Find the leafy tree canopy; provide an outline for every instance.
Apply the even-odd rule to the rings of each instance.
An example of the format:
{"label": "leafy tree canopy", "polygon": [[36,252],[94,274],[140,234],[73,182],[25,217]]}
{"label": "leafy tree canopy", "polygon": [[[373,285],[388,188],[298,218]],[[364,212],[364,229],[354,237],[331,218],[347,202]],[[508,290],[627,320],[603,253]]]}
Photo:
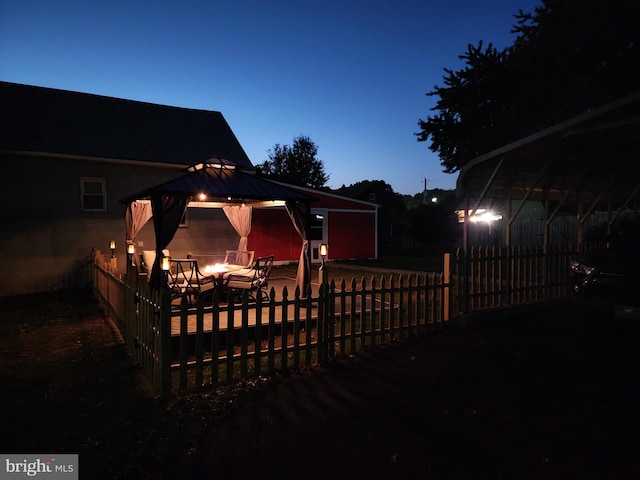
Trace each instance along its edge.
{"label": "leafy tree canopy", "polygon": [[325,172],[323,162],[317,158],[318,146],[307,136],[302,135],[293,139],[293,146],[277,144],[267,152],[269,159],[258,165],[258,169],[268,176],[296,185],[314,188],[324,187],[330,177]]}
{"label": "leafy tree canopy", "polygon": [[418,141],[431,141],[429,148],[439,156],[444,172],[454,173],[475,157],[637,90],[640,73],[640,29],[638,23],[640,4],[639,0],[582,0],[569,2],[565,0],[542,0],[532,13],[518,12],[512,31],[516,36],[513,46],[498,51],[493,45],[468,45],[467,51],[458,57],[466,64],[460,71],[445,69],[444,86],[436,86],[426,95],[438,97],[433,114],[418,122],[420,129],[416,134]]}

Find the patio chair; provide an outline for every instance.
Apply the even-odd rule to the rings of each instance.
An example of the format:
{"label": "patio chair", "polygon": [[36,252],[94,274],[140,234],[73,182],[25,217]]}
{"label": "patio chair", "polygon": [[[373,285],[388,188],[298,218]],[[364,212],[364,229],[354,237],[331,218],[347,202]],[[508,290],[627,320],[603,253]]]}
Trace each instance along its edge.
{"label": "patio chair", "polygon": [[172,293],[171,297],[173,301],[186,295],[190,303],[194,303],[200,295],[211,290],[214,286],[213,278],[204,276],[200,273],[196,259],[180,259],[178,260],[173,260],[171,264],[175,265],[175,269],[168,272],[168,285]]}
{"label": "patio chair", "polygon": [[247,291],[249,298],[255,300],[257,295],[261,295],[264,300],[269,300],[267,289],[269,277],[273,266],[274,256],[272,255],[257,258],[253,267],[249,272],[241,274],[234,272],[229,273],[226,277],[225,288],[230,295],[242,297]]}
{"label": "patio chair", "polygon": [[228,264],[234,265],[238,265],[245,268],[249,268],[253,265],[254,259],[255,251],[248,251],[226,250],[225,258],[223,263]]}

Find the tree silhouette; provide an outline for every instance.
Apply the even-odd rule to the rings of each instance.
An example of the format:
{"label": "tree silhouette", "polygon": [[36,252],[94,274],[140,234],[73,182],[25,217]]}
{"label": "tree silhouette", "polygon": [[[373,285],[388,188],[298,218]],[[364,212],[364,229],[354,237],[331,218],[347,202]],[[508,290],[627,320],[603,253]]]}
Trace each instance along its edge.
{"label": "tree silhouette", "polygon": [[307,136],[302,135],[293,139],[293,146],[276,144],[268,153],[269,159],[257,166],[261,172],[276,179],[296,185],[317,188],[324,187],[330,177],[325,173],[323,162],[317,158],[317,145]]}
{"label": "tree silhouette", "polygon": [[640,13],[640,3],[636,0],[582,0],[575,2],[560,0],[542,0],[532,13],[518,12],[512,31],[516,37],[513,45],[499,52],[490,44],[484,49],[482,41],[476,46],[469,45],[466,52],[459,57],[466,65],[459,71],[445,69],[444,86],[436,86],[426,95],[438,97],[433,114],[418,122],[420,129],[416,134],[418,141],[431,141],[429,148],[439,156],[444,172],[454,173],[475,157],[637,90],[640,73],[640,29],[636,26]]}

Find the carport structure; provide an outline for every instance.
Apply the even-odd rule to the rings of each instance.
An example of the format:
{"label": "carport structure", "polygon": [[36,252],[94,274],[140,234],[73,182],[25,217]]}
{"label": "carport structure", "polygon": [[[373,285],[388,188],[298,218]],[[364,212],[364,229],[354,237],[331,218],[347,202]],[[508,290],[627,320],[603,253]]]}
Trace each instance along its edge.
{"label": "carport structure", "polygon": [[121,200],[126,206],[126,241],[132,243],[136,234],[149,219],[153,219],[156,247],[156,255],[149,281],[151,287],[159,288],[165,281],[160,265],[163,251],[174,237],[186,208],[221,208],[240,236],[238,250],[246,250],[248,233],[251,225],[251,213],[253,208],[285,207],[302,241],[302,245],[297,275],[297,285],[304,297],[310,284],[311,254],[309,246],[309,225],[310,205],[314,197],[283,184],[274,182],[249,170],[243,169],[229,160],[214,157],[203,163],[188,167],[184,175],[144,190]]}
{"label": "carport structure", "polygon": [[[471,217],[479,208],[489,203],[503,206],[504,239],[507,246],[511,245],[511,227],[527,201],[541,201],[545,208],[543,250],[549,250],[549,228],[560,210],[577,215],[577,248],[581,248],[584,240],[584,227],[586,219],[598,209],[607,210],[607,232],[622,212],[631,209],[637,212],[637,202],[640,185],[640,163],[638,159],[640,143],[640,91],[627,96],[509,144],[474,159],[462,168],[457,181],[456,194],[462,199],[467,218]],[[466,253],[469,247],[469,222],[463,222],[463,248]]]}

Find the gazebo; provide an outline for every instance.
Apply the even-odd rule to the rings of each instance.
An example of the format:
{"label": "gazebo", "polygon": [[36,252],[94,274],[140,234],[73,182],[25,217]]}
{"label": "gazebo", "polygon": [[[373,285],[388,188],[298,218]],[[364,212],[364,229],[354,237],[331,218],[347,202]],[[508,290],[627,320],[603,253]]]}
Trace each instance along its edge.
{"label": "gazebo", "polygon": [[154,227],[156,255],[149,281],[151,288],[160,288],[165,281],[160,264],[163,252],[174,237],[186,208],[218,208],[222,209],[239,236],[238,250],[246,251],[253,208],[285,207],[302,242],[297,273],[297,285],[300,289],[301,295],[305,296],[310,283],[311,255],[309,244],[309,225],[310,205],[314,197],[281,183],[276,183],[250,170],[242,169],[232,161],[214,157],[203,163],[188,167],[184,175],[123,198],[120,202],[126,204],[126,241],[132,242],[142,227],[152,218]]}

